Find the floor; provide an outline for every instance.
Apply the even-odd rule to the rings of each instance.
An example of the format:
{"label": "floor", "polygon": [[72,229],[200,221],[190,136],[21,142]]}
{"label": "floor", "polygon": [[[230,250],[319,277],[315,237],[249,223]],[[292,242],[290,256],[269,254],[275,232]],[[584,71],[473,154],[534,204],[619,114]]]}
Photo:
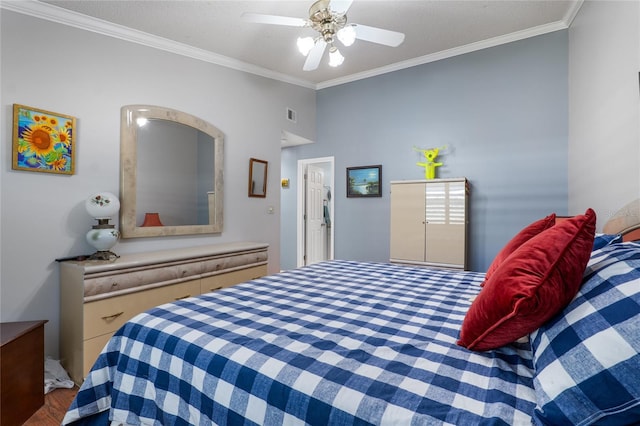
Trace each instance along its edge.
{"label": "floor", "polygon": [[45,395],[45,404],[25,422],[23,426],[59,426],[66,412],[77,392],[79,388],[75,387],[71,389],[57,388]]}

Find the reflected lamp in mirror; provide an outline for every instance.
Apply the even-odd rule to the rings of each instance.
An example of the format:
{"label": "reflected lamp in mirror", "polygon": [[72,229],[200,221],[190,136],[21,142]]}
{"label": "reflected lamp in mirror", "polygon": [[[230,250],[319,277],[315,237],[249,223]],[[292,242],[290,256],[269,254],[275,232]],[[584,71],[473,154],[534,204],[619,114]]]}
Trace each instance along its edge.
{"label": "reflected lamp in mirror", "polygon": [[141,226],[143,227],[156,226],[163,226],[163,225],[160,219],[159,213],[145,213],[144,221],[143,222]]}
{"label": "reflected lamp in mirror", "polygon": [[110,250],[117,242],[120,236],[119,232],[114,225],[109,223],[109,220],[117,215],[120,209],[120,204],[119,200],[114,194],[107,192],[99,192],[89,197],[85,202],[85,207],[88,214],[98,221],[98,225],[93,225],[92,229],[87,232],[86,237],[87,242],[97,250],[89,259],[104,260],[108,260],[120,257]]}
{"label": "reflected lamp in mirror", "polygon": [[[224,137],[221,131],[203,119],[187,113],[163,107],[144,105],[127,105],[121,109],[121,149],[120,153],[121,191],[121,203],[120,226],[123,238],[152,237],[214,233],[223,232],[223,143]],[[151,221],[147,214],[157,212],[160,220]]]}
{"label": "reflected lamp in mirror", "polygon": [[265,198],[267,189],[267,175],[268,161],[260,160],[254,158],[250,158],[249,171],[248,194],[249,197],[258,197]]}

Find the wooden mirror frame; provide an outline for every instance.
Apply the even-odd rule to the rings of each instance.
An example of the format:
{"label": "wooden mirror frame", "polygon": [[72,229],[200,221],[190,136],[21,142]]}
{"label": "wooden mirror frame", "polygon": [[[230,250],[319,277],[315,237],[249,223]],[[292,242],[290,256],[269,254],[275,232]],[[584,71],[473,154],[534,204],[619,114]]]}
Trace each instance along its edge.
{"label": "wooden mirror frame", "polygon": [[[223,184],[224,180],[223,159],[224,134],[218,129],[204,120],[184,112],[162,107],[145,105],[128,105],[121,108],[120,185],[121,208],[120,213],[120,230],[123,238],[147,237],[154,237],[176,235],[186,235],[223,232]],[[196,129],[213,138],[214,144],[213,150],[214,156],[213,190],[210,197],[209,204],[210,223],[205,225],[155,226],[137,226],[137,146],[137,119],[159,119],[179,123]]]}
{"label": "wooden mirror frame", "polygon": [[[267,189],[267,178],[268,162],[266,161],[253,158],[250,158],[249,169],[248,194],[249,197],[254,197],[265,198]],[[264,171],[261,177],[259,168],[263,165],[264,167]],[[262,182],[259,180],[262,179]]]}

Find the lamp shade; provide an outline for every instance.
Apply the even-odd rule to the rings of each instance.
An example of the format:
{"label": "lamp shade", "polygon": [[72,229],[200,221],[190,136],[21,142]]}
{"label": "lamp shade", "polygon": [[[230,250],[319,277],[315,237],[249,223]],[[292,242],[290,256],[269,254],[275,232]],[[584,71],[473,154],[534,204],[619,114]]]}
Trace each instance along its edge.
{"label": "lamp shade", "polygon": [[347,25],[338,31],[337,34],[338,39],[342,42],[344,46],[351,46],[355,42],[356,36],[356,31],[352,25]]}
{"label": "lamp shade", "polygon": [[312,49],[314,47],[315,43],[314,39],[311,37],[299,37],[297,40],[297,46],[300,52],[305,56],[307,56]]}
{"label": "lamp shade", "polygon": [[89,215],[96,219],[108,219],[117,215],[120,208],[120,203],[118,198],[114,194],[107,192],[99,192],[89,197],[85,203],[85,208]]}
{"label": "lamp shade", "polygon": [[159,216],[159,213],[146,213],[144,219],[144,220],[141,226],[143,227],[158,226],[163,226]]}
{"label": "lamp shade", "polygon": [[335,46],[332,46],[329,51],[329,65],[332,67],[336,67],[342,64],[344,60],[344,58],[339,51]]}

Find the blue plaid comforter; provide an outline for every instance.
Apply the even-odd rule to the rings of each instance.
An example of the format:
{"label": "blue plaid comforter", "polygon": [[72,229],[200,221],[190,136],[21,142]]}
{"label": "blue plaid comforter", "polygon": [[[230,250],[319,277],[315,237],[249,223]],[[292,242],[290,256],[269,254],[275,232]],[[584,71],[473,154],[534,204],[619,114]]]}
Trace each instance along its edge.
{"label": "blue plaid comforter", "polygon": [[475,353],[456,345],[463,318],[485,275],[480,273],[416,268],[389,264],[331,261],[257,279],[234,287],[160,306],[140,315],[125,324],[107,344],[66,415],[63,425],[98,414],[118,425],[279,425],[283,424],[338,425],[426,425],[437,424],[468,425],[486,424],[509,425],[530,424],[535,402],[530,344],[516,344],[486,353]]}

